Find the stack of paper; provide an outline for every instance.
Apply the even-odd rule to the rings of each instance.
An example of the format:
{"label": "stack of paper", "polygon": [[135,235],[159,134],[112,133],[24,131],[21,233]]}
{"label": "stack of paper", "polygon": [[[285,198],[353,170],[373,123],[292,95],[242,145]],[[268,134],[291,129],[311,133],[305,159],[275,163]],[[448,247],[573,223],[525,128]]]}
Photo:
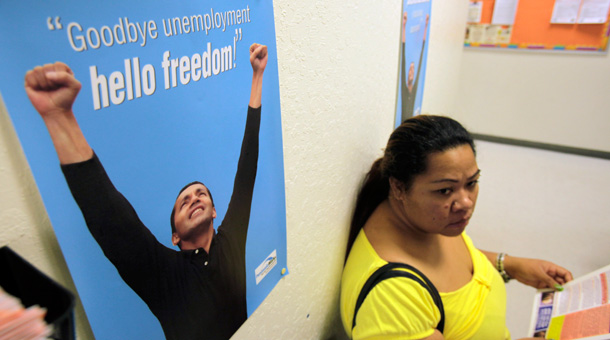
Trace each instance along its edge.
{"label": "stack of paper", "polygon": [[45,323],[44,318],[46,310],[37,306],[32,306],[25,309],[18,299],[8,294],[4,290],[0,289],[0,340],[17,339],[29,340],[40,339],[47,339],[52,332],[50,327]]}

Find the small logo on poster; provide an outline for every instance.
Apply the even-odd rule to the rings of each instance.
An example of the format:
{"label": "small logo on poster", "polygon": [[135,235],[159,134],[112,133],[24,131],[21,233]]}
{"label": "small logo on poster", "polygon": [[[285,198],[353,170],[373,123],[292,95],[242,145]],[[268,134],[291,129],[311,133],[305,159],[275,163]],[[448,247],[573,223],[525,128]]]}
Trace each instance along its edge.
{"label": "small logo on poster", "polygon": [[274,251],[269,255],[267,257],[255,270],[256,284],[258,285],[261,280],[274,268],[277,263],[277,259],[276,250],[272,250]]}

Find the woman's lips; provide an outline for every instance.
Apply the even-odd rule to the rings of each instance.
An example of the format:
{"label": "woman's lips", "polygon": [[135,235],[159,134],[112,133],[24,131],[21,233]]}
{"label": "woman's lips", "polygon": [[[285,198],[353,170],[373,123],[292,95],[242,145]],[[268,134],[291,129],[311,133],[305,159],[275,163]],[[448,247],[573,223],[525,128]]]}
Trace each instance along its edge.
{"label": "woman's lips", "polygon": [[469,222],[470,217],[468,217],[455,222],[449,224],[448,227],[453,228],[465,228],[466,226]]}

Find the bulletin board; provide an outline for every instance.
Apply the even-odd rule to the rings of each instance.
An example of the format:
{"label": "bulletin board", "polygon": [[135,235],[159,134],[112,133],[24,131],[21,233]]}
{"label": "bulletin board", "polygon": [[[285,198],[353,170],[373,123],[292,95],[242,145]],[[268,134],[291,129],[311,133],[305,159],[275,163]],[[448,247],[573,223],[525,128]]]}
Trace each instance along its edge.
{"label": "bulletin board", "polygon": [[604,23],[550,23],[553,13],[556,0],[520,0],[517,5],[513,25],[500,25],[492,24],[493,13],[497,0],[470,0],[471,5],[475,3],[482,7],[480,11],[480,20],[476,22],[469,22],[466,29],[465,42],[466,47],[498,48],[532,50],[571,51],[579,51],[602,52],[606,51],[610,31],[608,23],[608,13]]}

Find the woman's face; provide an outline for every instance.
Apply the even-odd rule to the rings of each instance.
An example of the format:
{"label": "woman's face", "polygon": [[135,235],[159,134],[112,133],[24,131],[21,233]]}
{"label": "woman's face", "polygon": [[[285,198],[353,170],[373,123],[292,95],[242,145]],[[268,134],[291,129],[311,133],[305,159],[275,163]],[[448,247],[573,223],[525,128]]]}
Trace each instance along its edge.
{"label": "woman's face", "polygon": [[441,234],[447,236],[457,236],[463,232],[473,214],[478,194],[478,181],[480,174],[473,151],[469,145],[465,144],[442,152],[437,152],[429,155],[427,159],[427,171],[415,177],[411,188],[407,191],[400,194],[403,209],[402,213],[407,226],[419,232]]}

